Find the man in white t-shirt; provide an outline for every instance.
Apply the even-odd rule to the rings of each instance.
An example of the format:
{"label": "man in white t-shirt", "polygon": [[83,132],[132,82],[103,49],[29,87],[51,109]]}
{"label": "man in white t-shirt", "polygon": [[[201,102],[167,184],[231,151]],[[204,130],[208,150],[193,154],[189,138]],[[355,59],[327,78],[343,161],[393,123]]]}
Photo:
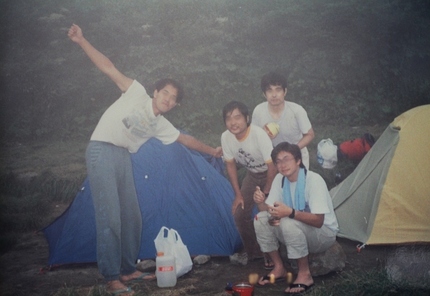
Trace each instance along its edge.
{"label": "man in white t-shirt", "polygon": [[[271,152],[273,148],[270,139],[263,129],[249,123],[249,112],[247,106],[241,102],[233,101],[224,106],[223,111],[223,117],[227,130],[221,135],[221,143],[227,172],[231,183],[235,193],[235,198],[232,207],[232,212],[245,249],[229,258],[234,263],[238,263],[244,265],[250,260],[261,258],[263,255],[257,242],[253,222],[253,211],[255,204],[253,200],[253,194],[256,186],[260,187],[264,193],[269,194],[272,181],[276,173],[276,169],[272,162],[271,156]],[[240,187],[238,176],[236,163],[246,168],[247,172]]]}
{"label": "man in white t-shirt", "polygon": [[[268,198],[257,188],[254,194],[254,200],[260,211],[254,223],[257,239],[262,251],[268,253],[275,265],[271,273],[263,277],[257,283],[262,286],[270,283],[271,276],[278,280],[286,277],[286,271],[278,250],[280,241],[286,245],[288,258],[297,260],[298,272],[296,279],[286,290],[286,294],[302,293],[311,288],[314,282],[309,269],[308,254],[324,252],[334,244],[338,230],[338,224],[334,211],[331,198],[325,182],[321,176],[311,171],[307,171],[301,161],[301,151],[297,145],[284,142],[277,145],[273,150],[271,156],[279,172],[275,177]],[[275,222],[270,221],[274,218]]]}
{"label": "man in white t-shirt", "polygon": [[135,153],[150,137],[155,137],[165,144],[169,144],[177,141],[191,149],[218,157],[223,156],[221,147],[213,148],[204,144],[191,136],[180,133],[162,114],[168,112],[180,102],[183,96],[182,88],[179,83],[171,79],[162,79],[156,83],[153,98],[149,97],[144,87],[138,82],[126,76],[118,70],[109,59],[91,45],[84,37],[80,28],[76,25],[72,25],[68,32],[69,38],[80,46],[99,70],[110,78],[122,92],[121,97],[112,104],[103,114],[92,135],[86,151],[86,159],[88,174],[95,211],[97,239],[97,260],[99,271],[104,277],[108,292],[116,295],[129,296],[134,294],[133,290],[125,284],[138,280],[153,279],[154,275],[137,271],[135,265],[140,247],[142,226],[142,219],[134,183],[130,153]]}
{"label": "man in white t-shirt", "polygon": [[[296,103],[285,100],[287,93],[287,83],[285,77],[277,73],[271,72],[262,77],[261,82],[261,89],[267,101],[259,104],[255,108],[252,115],[252,123],[265,129],[272,141],[274,146],[282,142],[288,142],[293,144],[297,144],[300,148],[302,153],[303,164],[309,169],[309,155],[307,147],[314,137],[314,132],[309,119],[305,110],[302,106]],[[267,124],[275,122],[279,127],[279,132],[275,135],[268,129]]]}

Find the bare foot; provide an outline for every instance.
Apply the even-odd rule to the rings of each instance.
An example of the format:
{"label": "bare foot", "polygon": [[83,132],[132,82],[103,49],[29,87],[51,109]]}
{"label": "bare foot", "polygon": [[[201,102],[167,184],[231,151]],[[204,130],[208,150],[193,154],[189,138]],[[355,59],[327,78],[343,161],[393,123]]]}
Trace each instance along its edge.
{"label": "bare foot", "polygon": [[120,278],[121,282],[126,283],[126,282],[142,280],[151,280],[156,278],[154,274],[147,273],[143,273],[139,271],[136,271],[131,274],[127,275],[124,275],[120,276]]}
{"label": "bare foot", "polygon": [[113,295],[124,296],[130,296],[134,295],[134,291],[129,287],[125,286],[121,281],[117,280],[115,280],[107,282],[106,287],[106,291],[111,294]]}

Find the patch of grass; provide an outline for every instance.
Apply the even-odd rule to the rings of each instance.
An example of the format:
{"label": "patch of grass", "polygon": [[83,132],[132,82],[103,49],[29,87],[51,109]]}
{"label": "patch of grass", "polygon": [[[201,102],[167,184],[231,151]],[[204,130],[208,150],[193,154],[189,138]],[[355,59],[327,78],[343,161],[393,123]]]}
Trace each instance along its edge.
{"label": "patch of grass", "polygon": [[40,227],[41,223],[49,212],[49,202],[45,199],[41,198],[41,196],[37,194],[33,194],[29,195],[25,195],[20,197],[10,196],[3,196],[1,202],[2,206],[1,215],[2,227],[1,225],[0,230],[5,231],[25,232],[37,229]]}
{"label": "patch of grass", "polygon": [[51,201],[69,202],[75,197],[78,189],[82,182],[81,178],[76,178],[72,180],[57,179],[53,177],[47,179],[42,185],[41,183],[40,190],[43,196],[49,196]]}
{"label": "patch of grass", "polygon": [[61,289],[56,292],[53,296],[103,296],[107,296],[112,294],[106,292],[105,288],[102,287],[97,285],[89,288],[68,287],[61,288]]}
{"label": "patch of grass", "polygon": [[[111,294],[107,292],[104,286],[96,285],[97,286],[83,288],[73,287],[66,287],[62,288],[56,292],[53,296],[110,296]],[[189,295],[190,290],[196,289],[192,285],[191,287],[179,288],[177,287],[169,290],[165,289],[161,289],[158,291],[151,291],[143,287],[139,287],[139,289],[134,289],[135,293],[134,296],[140,296],[151,295],[155,296],[159,295],[160,296],[167,295],[176,296],[185,295]]]}
{"label": "patch of grass", "polygon": [[[2,254],[13,248],[22,233],[39,229],[45,224],[47,223],[47,219],[50,208],[47,200],[39,197],[41,195],[33,194],[18,196],[20,195],[6,195],[2,194],[0,198],[0,254]],[[22,191],[21,187],[16,190]]]}
{"label": "patch of grass", "polygon": [[430,269],[429,265],[430,261],[430,246],[426,244],[421,245],[417,244],[412,245],[405,245],[396,249],[387,259],[385,269],[392,282],[398,285],[402,285],[405,283],[418,287],[430,289]]}
{"label": "patch of grass", "polygon": [[80,180],[59,180],[49,173],[44,173],[40,175],[27,178],[20,178],[12,174],[7,174],[0,177],[0,254],[8,251],[15,245],[20,235],[26,232],[35,231],[40,229],[49,223],[51,219],[50,215],[53,202],[67,202],[73,199],[81,182]]}
{"label": "patch of grass", "polygon": [[15,246],[18,241],[19,236],[17,233],[13,232],[7,232],[5,233],[1,232],[0,241],[0,254],[3,254],[7,252],[13,248],[13,246]]}
{"label": "patch of grass", "polygon": [[384,270],[375,269],[370,271],[348,272],[340,273],[339,278],[334,285],[321,285],[314,288],[308,295],[312,296],[323,295],[332,296],[339,295],[362,295],[371,296],[394,295],[430,295],[428,290],[408,285],[399,286],[391,282],[387,274]]}

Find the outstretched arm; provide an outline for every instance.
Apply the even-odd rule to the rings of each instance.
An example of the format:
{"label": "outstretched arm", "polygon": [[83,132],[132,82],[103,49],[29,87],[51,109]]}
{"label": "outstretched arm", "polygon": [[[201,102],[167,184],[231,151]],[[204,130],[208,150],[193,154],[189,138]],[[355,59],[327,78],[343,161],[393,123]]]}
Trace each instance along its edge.
{"label": "outstretched arm", "polygon": [[105,55],[100,52],[89,43],[84,37],[81,28],[74,23],[68,31],[68,36],[72,41],[76,43],[80,46],[95,65],[99,69],[110,78],[119,87],[122,92],[125,92],[133,82],[133,79],[127,77],[119,71],[118,71],[114,65]]}
{"label": "outstretched arm", "polygon": [[213,148],[201,142],[192,136],[181,133],[180,134],[177,140],[178,142],[191,149],[204,153],[211,155],[218,158],[222,156],[222,149],[221,147]]}

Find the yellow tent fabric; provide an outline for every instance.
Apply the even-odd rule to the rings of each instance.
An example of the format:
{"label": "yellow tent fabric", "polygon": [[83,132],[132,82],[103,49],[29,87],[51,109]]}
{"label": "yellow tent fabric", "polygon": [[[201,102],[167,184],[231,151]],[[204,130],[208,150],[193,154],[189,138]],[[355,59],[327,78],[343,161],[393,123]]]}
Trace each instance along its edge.
{"label": "yellow tent fabric", "polygon": [[347,238],[367,244],[392,244],[422,242],[430,242],[430,105],[424,105],[410,110],[400,115],[390,124],[352,174],[341,183],[330,191],[338,220],[340,230],[338,236]]}

